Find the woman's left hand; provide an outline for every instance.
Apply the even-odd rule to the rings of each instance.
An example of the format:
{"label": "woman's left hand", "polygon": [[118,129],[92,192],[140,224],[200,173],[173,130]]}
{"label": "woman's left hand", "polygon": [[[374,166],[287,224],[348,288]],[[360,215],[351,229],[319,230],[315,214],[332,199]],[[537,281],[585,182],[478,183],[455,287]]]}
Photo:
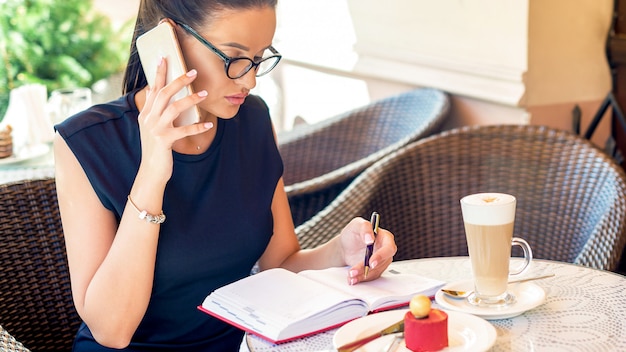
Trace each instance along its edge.
{"label": "woman's left hand", "polygon": [[[349,273],[349,283],[352,285],[362,281],[370,281],[379,277],[391,263],[397,250],[397,247],[392,233],[382,228],[378,228],[378,233],[374,241],[374,237],[372,226],[370,222],[362,218],[354,218],[342,231],[340,235],[344,261],[347,265],[351,266]],[[365,276],[364,263],[365,249],[367,244],[371,244],[373,240],[374,242],[374,250],[369,262],[369,269],[366,279]]]}

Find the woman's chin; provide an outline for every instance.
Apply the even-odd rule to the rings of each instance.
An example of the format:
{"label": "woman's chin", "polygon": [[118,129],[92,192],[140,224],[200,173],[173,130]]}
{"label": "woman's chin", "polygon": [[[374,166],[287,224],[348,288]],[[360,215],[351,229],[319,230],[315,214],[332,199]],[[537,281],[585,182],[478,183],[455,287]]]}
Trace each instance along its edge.
{"label": "woman's chin", "polygon": [[239,110],[239,107],[241,106],[237,106],[227,109],[223,109],[220,113],[215,116],[217,116],[223,119],[230,119],[236,116]]}

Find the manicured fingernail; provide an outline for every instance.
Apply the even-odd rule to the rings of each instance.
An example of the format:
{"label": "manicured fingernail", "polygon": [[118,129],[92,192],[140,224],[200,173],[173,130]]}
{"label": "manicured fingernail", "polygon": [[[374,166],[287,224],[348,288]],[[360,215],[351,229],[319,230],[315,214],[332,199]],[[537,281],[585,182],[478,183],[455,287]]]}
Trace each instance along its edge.
{"label": "manicured fingernail", "polygon": [[206,122],[205,124],[204,122],[204,127],[207,129],[209,129],[213,127],[213,123],[211,122]]}
{"label": "manicured fingernail", "polygon": [[191,70],[186,73],[186,76],[191,77],[195,76],[196,74],[197,76],[197,71],[194,69]]}
{"label": "manicured fingernail", "polygon": [[377,261],[370,261],[369,264],[370,268],[373,269],[377,266]]}
{"label": "manicured fingernail", "polygon": [[357,277],[358,273],[358,271],[356,270],[350,270],[349,275],[352,279],[353,278]]}
{"label": "manicured fingernail", "polygon": [[162,65],[164,61],[164,57],[160,57],[160,58],[157,64],[157,67],[160,67]]}
{"label": "manicured fingernail", "polygon": [[374,243],[374,237],[370,234],[366,234],[365,236],[365,240],[366,244],[370,244]]}
{"label": "manicured fingernail", "polygon": [[355,285],[357,283],[357,279],[356,278],[352,278],[351,280],[350,278],[350,285]]}
{"label": "manicured fingernail", "polygon": [[199,95],[197,96],[204,97],[208,95],[208,92],[205,90],[203,90],[197,93]]}

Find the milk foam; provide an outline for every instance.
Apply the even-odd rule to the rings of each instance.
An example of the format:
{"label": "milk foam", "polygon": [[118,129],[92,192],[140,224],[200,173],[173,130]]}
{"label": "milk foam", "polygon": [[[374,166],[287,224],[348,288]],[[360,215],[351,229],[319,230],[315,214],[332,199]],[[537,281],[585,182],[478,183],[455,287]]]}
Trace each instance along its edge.
{"label": "milk foam", "polygon": [[495,193],[480,193],[466,196],[461,199],[461,206],[464,221],[476,225],[500,225],[514,222],[516,201],[515,197],[509,194]]}

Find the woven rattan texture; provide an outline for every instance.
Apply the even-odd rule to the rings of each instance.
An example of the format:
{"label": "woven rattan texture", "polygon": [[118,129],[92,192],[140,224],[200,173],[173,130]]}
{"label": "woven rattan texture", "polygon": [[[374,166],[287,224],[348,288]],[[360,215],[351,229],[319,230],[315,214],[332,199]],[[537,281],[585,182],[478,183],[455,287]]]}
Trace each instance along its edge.
{"label": "woven rattan texture", "polygon": [[284,179],[295,225],[300,224],[311,217],[329,203],[362,171],[384,156],[411,142],[432,134],[440,125],[447,115],[449,108],[449,97],[444,93],[435,89],[424,88],[410,91],[380,100],[313,125],[305,126],[279,135],[279,147],[284,165]]}
{"label": "woven rattan texture", "polygon": [[73,304],[62,227],[58,208],[54,178],[43,180],[23,181],[0,185],[0,324],[19,341],[32,351],[69,351],[80,322]]}
{"label": "woven rattan texture", "polygon": [[536,126],[483,126],[467,127],[445,132],[411,144],[387,156],[367,169],[325,209],[296,229],[303,248],[313,247],[334,235],[354,216],[369,218],[370,212],[375,210],[381,213],[381,226],[395,233],[398,249],[395,259],[467,255],[467,251],[459,200],[465,195],[480,192],[503,192],[515,195],[518,200],[514,234],[529,241],[535,257],[580,264],[595,268],[614,270],[626,243],[626,186],[624,172],[610,158],[586,140],[567,132]]}

